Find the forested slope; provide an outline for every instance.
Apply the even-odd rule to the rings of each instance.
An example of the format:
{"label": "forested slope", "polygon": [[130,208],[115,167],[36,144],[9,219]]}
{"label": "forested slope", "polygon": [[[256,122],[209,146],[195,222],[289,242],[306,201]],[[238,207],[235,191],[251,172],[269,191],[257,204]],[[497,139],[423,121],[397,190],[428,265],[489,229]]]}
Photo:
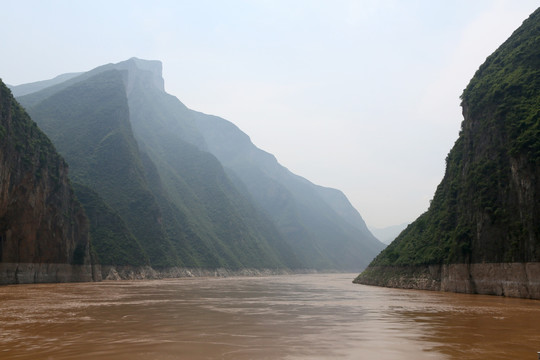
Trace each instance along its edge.
{"label": "forested slope", "polygon": [[480,67],[462,94],[463,121],[459,137],[447,158],[445,175],[437,189],[429,209],[414,222],[372,262],[369,269],[359,276],[357,282],[378,283],[383,271],[386,283],[400,276],[399,272],[391,276],[391,267],[461,264],[467,265],[476,264],[532,263],[540,261],[540,40],[540,10],[537,10]]}

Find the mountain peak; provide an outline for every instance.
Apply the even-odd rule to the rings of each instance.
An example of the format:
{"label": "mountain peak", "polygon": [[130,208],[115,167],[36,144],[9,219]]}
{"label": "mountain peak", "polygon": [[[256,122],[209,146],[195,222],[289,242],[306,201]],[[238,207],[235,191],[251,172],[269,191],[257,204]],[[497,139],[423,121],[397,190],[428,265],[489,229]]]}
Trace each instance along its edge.
{"label": "mountain peak", "polygon": [[[128,70],[132,75],[134,70],[135,71],[139,70],[148,74],[148,80],[161,91],[165,92],[164,85],[164,80],[162,74],[162,62],[158,60],[146,60],[133,57],[125,61],[115,64],[115,68]],[[130,85],[133,78],[128,85],[128,92],[131,87]]]}
{"label": "mountain peak", "polygon": [[133,57],[125,61],[130,62],[135,64],[139,69],[149,71],[156,75],[157,76],[162,77],[162,62],[158,60],[152,60],[140,59],[136,57]]}

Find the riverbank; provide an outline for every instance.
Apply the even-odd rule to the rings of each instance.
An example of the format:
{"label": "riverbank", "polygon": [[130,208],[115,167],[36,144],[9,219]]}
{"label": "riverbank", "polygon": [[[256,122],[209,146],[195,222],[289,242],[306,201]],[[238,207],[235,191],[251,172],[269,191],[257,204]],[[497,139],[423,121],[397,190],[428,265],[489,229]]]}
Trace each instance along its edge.
{"label": "riverbank", "polygon": [[102,275],[99,266],[91,265],[80,265],[49,263],[6,263],[0,262],[0,285],[39,283],[55,283],[78,282],[82,282],[101,281]]}
{"label": "riverbank", "polygon": [[331,270],[319,271],[312,269],[298,269],[294,270],[288,269],[264,269],[246,268],[234,270],[223,268],[210,269],[198,268],[186,268],[176,267],[161,269],[155,269],[149,266],[136,267],[130,266],[101,266],[102,280],[140,280],[163,279],[181,278],[190,277],[237,277],[241,276],[245,277],[286,275],[301,274],[332,273],[337,272]]}
{"label": "riverbank", "polygon": [[44,283],[89,282],[107,280],[143,280],[177,278],[194,277],[212,277],[265,276],[301,274],[332,273],[340,272],[335,270],[295,269],[264,269],[246,268],[233,270],[224,268],[211,269],[174,267],[161,269],[155,269],[149,266],[121,266],[99,265],[80,265],[45,263],[0,263],[0,285]]}
{"label": "riverbank", "polygon": [[540,261],[530,263],[493,263],[471,264],[454,264],[419,266],[377,266],[369,267],[355,279],[353,283],[395,288],[429,290],[461,293],[493,295],[532,299],[540,299]]}

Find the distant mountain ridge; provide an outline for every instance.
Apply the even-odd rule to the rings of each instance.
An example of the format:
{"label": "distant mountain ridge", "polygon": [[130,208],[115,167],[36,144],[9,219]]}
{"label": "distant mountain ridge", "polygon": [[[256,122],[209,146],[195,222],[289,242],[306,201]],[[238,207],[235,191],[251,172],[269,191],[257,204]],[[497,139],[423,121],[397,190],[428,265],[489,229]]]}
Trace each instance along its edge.
{"label": "distant mountain ridge", "polygon": [[[231,123],[219,117],[196,113],[197,126],[205,138],[209,151],[214,155],[241,180],[256,203],[268,213],[281,230],[288,242],[299,251],[311,251],[310,257],[319,258],[323,267],[324,261],[330,264],[343,263],[352,264],[356,262],[363,267],[367,265],[365,259],[376,255],[384,246],[372,236],[357,210],[353,208],[347,198],[339,190],[321,187],[293,173],[278,163],[274,156],[259,149],[252,143],[248,136]],[[368,255],[359,259],[357,254]],[[334,242],[334,238],[339,238],[340,242]],[[316,244],[310,250],[309,244]],[[362,238],[362,242],[356,241]]]}
{"label": "distant mountain ridge", "polygon": [[8,85],[14,97],[18,97],[33,93],[54,85],[62,83],[70,79],[80,75],[82,73],[68,73],[59,75],[54,78],[49,80],[45,80],[27,84],[23,84],[15,86]]}
{"label": "distant mountain ridge", "polygon": [[375,228],[371,227],[370,230],[375,237],[385,244],[390,244],[410,223],[402,223],[404,224],[395,225],[383,228]]}
{"label": "distant mountain ridge", "polygon": [[[226,120],[190,110],[176,98],[164,92],[161,62],[132,59],[116,64],[108,64],[19,98],[72,165],[74,180],[89,188],[113,210],[127,227],[128,234],[120,236],[126,240],[131,238],[133,252],[140,246],[144,251],[138,255],[132,254],[132,258],[149,259],[149,265],[156,267],[183,266],[197,268],[225,267],[230,268],[277,268],[333,270],[350,270],[363,268],[384,246],[371,235],[360,215],[340,191],[317,186],[282,167],[273,156],[256,148],[245,134]],[[117,200],[127,197],[121,183],[130,177],[117,171],[128,164],[134,164],[129,174],[140,173],[140,185],[153,205],[142,207],[150,211],[145,220],[155,219],[156,234],[163,234],[152,240],[151,230],[146,241],[141,237],[148,225],[136,231],[140,215],[129,215],[133,207]],[[134,160],[121,160],[115,146],[127,140],[125,152]],[[116,103],[105,109],[100,99],[100,94]],[[115,88],[119,96],[105,96],[107,88]],[[96,94],[95,98],[79,95],[77,89]],[[113,191],[104,183],[118,181],[118,189]]]}

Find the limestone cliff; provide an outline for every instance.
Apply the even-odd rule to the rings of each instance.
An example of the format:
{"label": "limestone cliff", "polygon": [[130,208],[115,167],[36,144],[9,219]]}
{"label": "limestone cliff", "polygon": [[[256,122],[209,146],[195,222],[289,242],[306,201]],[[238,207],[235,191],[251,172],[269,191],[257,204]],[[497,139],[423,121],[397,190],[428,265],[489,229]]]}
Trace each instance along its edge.
{"label": "limestone cliff", "polygon": [[92,270],[87,219],[80,205],[74,197],[67,175],[67,163],[57,154],[53,145],[15,100],[7,87],[0,80],[0,280],[0,284],[40,282],[92,281]]}
{"label": "limestone cliff", "polygon": [[540,259],[540,9],[532,14],[512,35],[478,70],[462,95],[463,121],[459,137],[448,156],[445,176],[437,189],[429,209],[405,230],[372,263],[368,269],[357,278],[357,282],[369,284],[539,298],[540,274],[537,265]]}

